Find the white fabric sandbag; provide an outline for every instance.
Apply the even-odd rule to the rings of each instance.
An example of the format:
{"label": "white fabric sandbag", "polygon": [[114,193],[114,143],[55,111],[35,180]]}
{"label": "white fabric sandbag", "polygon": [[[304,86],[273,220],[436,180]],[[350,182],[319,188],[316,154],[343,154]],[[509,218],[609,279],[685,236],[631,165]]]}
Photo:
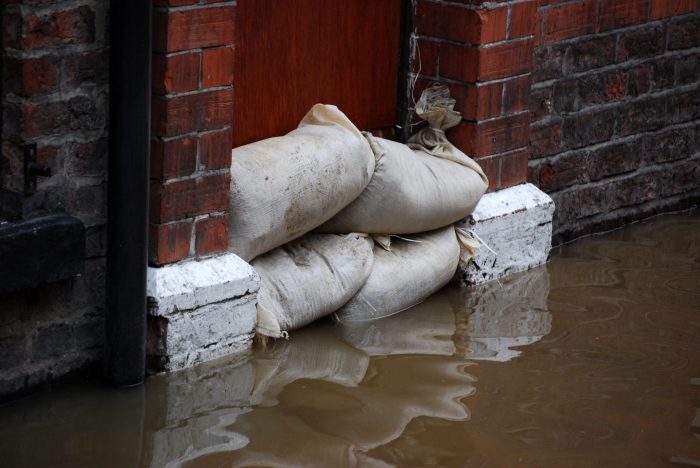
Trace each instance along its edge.
{"label": "white fabric sandbag", "polygon": [[372,270],[366,282],[350,301],[337,311],[338,318],[342,321],[370,320],[388,316],[406,309],[419,303],[448,283],[455,274],[460,258],[460,247],[454,227],[450,226],[427,233],[400,238],[393,241],[388,252],[380,246],[374,246],[374,258]]}
{"label": "white fabric sandbag", "polygon": [[352,203],[318,230],[322,232],[365,232],[375,234],[404,234],[425,232],[455,223],[471,214],[488,186],[488,180],[479,165],[454,146],[446,139],[444,130],[460,122],[460,114],[453,110],[455,102],[450,96],[447,87],[429,87],[423,94],[416,108],[419,116],[427,120],[430,126],[425,128],[410,138],[408,146],[366,134],[376,158],[374,175],[364,192]]}
{"label": "white fabric sandbag", "polygon": [[271,138],[233,149],[231,170],[231,204],[229,234],[229,249],[247,261],[306,233],[332,217],[359,195],[371,179],[375,163],[373,154],[365,138],[343,113],[334,106],[317,104],[305,116],[297,129],[282,137]]}
{"label": "white fabric sandbag", "polygon": [[258,316],[257,332],[263,336],[276,337],[285,336],[287,332],[301,327],[335,311],[349,300],[367,280],[373,265],[373,241],[366,236],[355,234],[339,235],[309,234],[257,258],[251,264],[261,277],[261,285],[258,294],[257,312]]}

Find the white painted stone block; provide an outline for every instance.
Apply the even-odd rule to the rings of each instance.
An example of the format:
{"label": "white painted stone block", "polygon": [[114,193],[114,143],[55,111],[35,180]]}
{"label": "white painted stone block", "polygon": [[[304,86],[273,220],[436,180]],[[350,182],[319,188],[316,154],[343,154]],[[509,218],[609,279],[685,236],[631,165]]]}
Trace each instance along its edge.
{"label": "white painted stone block", "polygon": [[205,361],[248,350],[251,346],[256,324],[256,295],[261,280],[251,266],[234,254],[226,254],[221,256],[198,261],[187,262],[148,269],[147,293],[149,302],[149,315],[158,323],[159,337],[155,345],[149,345],[149,355],[158,357],[158,369],[169,371],[184,369]]}
{"label": "white painted stone block", "polygon": [[554,203],[550,197],[532,184],[527,183],[484,195],[472,215],[457,226],[472,231],[489,247],[482,246],[469,266],[458,273],[459,282],[464,285],[475,285],[528,269],[546,262],[551,248],[552,222]]}
{"label": "white painted stone block", "polygon": [[260,284],[260,278],[252,267],[235,254],[227,254],[198,261],[192,261],[174,264],[156,268],[148,268],[147,289],[147,295],[154,300],[149,312],[154,315],[165,316],[175,311],[190,310],[209,304],[223,301],[257,292]]}

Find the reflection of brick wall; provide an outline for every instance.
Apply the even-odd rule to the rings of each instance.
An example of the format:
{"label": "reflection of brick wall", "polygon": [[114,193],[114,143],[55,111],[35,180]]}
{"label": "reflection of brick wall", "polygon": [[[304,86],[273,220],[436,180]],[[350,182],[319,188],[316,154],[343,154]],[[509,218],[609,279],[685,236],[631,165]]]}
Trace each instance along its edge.
{"label": "reflection of brick wall", "polygon": [[557,205],[554,227],[555,243],[592,232],[608,229],[659,212],[686,207],[700,200],[700,5],[697,0],[583,0],[577,1],[539,0],[531,101],[532,119],[532,139],[530,147],[529,179],[553,197]]}
{"label": "reflection of brick wall", "polygon": [[150,261],[152,265],[164,265],[192,256],[203,256],[226,250],[227,246],[231,142],[234,14],[235,2],[218,2],[212,5],[193,0],[154,0],[153,85],[151,177],[150,236]]}
{"label": "reflection of brick wall", "polygon": [[527,174],[528,146],[530,135],[530,117],[527,106],[530,86],[533,51],[534,17],[537,1],[483,2],[479,0],[464,0],[460,2],[446,2],[438,0],[417,0],[415,24],[417,49],[413,61],[413,70],[420,75],[415,96],[429,81],[438,80],[448,84],[463,116],[462,124],[448,132],[449,138],[461,149],[480,163],[490,179],[490,189],[506,188],[524,182]]}
{"label": "reflection of brick wall", "polygon": [[[107,37],[108,0],[55,1],[5,0],[1,4],[2,58],[2,150],[0,154],[0,220],[19,217],[30,218],[47,213],[65,212],[80,219],[86,227],[86,249],[85,272],[82,276],[29,290],[0,296],[0,395],[5,395],[46,381],[100,359],[104,332],[104,281],[106,202],[108,72],[109,66]],[[37,143],[38,163],[51,168],[51,177],[38,177],[37,193],[29,196],[23,194],[23,164],[22,143]]]}

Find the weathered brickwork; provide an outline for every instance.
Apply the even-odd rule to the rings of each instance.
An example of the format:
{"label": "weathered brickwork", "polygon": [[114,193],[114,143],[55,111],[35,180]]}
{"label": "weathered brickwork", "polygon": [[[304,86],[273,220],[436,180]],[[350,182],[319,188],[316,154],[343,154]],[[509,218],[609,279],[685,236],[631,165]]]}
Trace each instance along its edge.
{"label": "weathered brickwork", "polygon": [[480,163],[490,180],[490,190],[506,188],[525,182],[527,176],[528,146],[530,138],[530,114],[528,110],[535,31],[534,15],[538,4],[535,0],[492,2],[473,0],[462,1],[416,0],[413,70],[417,77],[415,97],[432,81],[441,81],[449,86],[463,117],[462,123],[448,132],[449,138],[461,149]]}
{"label": "weathered brickwork", "polygon": [[583,0],[577,1],[540,0],[538,4],[534,54],[533,81],[530,102],[532,117],[529,170],[529,180],[551,195],[557,204],[554,228],[555,244],[589,233],[609,229],[660,212],[692,206],[700,199],[700,5],[697,0]]}
{"label": "weathered brickwork", "polygon": [[228,241],[229,172],[232,142],[233,81],[233,43],[235,2],[207,2],[196,0],[155,0],[154,27],[152,134],[153,138],[151,159],[150,262],[155,267],[188,258],[212,255],[226,250]]}
{"label": "weathered brickwork", "polygon": [[[0,49],[2,60],[2,150],[0,154],[0,220],[25,219],[51,213],[64,212],[79,218],[86,227],[87,240],[84,276],[0,297],[0,395],[6,395],[45,382],[100,359],[104,332],[104,275],[106,200],[108,73],[107,0],[44,1],[40,0],[3,0],[2,5],[2,45]],[[37,143],[38,164],[49,168],[52,175],[38,178],[37,193],[27,196],[23,195],[23,143]]]}

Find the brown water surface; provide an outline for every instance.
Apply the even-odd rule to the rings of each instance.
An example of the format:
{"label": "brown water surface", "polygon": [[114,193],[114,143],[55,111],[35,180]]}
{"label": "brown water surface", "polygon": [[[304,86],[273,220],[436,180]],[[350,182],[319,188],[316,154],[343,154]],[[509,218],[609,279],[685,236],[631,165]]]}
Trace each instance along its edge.
{"label": "brown water surface", "polygon": [[65,386],[0,408],[0,466],[552,466],[696,466],[700,465],[700,272],[700,214],[666,216],[601,236],[585,239],[554,251],[549,265],[471,290],[446,289],[409,311],[375,322],[344,327],[325,320],[245,359],[225,359],[176,374],[152,377],[143,388],[119,392],[94,383]]}

